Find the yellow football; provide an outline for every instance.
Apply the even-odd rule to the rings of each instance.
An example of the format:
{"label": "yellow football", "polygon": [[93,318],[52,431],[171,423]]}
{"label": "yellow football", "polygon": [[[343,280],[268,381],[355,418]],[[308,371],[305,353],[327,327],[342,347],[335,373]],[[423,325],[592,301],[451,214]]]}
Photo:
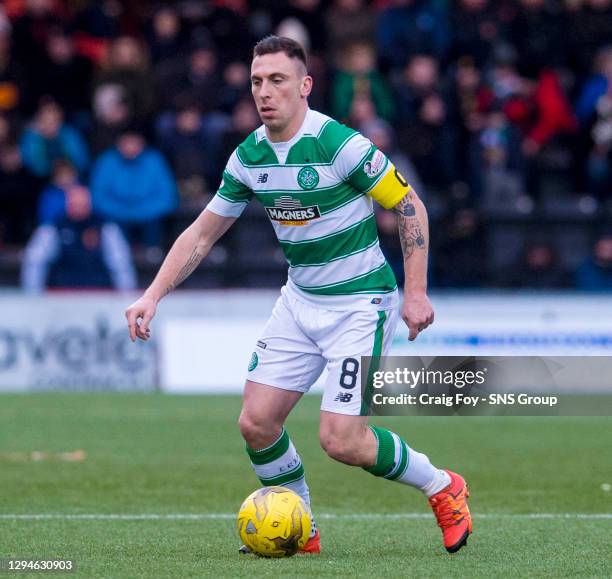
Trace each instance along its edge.
{"label": "yellow football", "polygon": [[311,517],[309,508],[300,496],[290,489],[280,486],[271,486],[258,489],[247,497],[240,508],[237,521],[240,537],[243,542],[252,552],[265,557],[288,557],[293,555],[308,542],[311,529]]}

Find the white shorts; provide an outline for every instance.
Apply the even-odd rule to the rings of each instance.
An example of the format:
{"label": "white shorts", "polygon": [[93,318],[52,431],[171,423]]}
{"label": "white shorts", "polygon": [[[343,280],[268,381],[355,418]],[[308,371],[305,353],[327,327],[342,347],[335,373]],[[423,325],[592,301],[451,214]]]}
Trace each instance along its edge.
{"label": "white shorts", "polygon": [[386,355],[391,345],[399,315],[396,307],[390,310],[344,311],[325,310],[289,296],[284,288],[256,345],[249,365],[248,380],[286,390],[307,392],[323,371],[327,364],[328,369],[321,409],[327,411],[348,415],[364,414],[361,403],[361,356]]}

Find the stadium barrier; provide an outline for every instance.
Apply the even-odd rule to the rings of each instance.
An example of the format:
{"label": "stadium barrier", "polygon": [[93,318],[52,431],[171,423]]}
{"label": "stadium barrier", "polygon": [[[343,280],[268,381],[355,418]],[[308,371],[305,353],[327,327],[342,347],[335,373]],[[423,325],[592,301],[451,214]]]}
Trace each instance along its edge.
{"label": "stadium barrier", "polygon": [[26,296],[16,293],[2,293],[0,300],[0,391],[61,390],[148,391],[156,388],[159,382],[157,375],[157,357],[154,344],[132,344],[127,336],[122,313],[127,298],[104,293],[65,293],[40,296]]}
{"label": "stadium barrier", "polygon": [[[228,393],[241,391],[248,363],[256,340],[275,302],[277,291],[182,291],[164,299],[152,326],[153,338],[150,342],[133,344],[129,341],[123,311],[136,296],[98,292],[52,293],[42,296],[26,296],[16,292],[0,293],[0,391],[63,390],[147,391],[159,389],[168,392],[195,393]],[[432,296],[436,312],[436,322],[414,342],[407,342],[407,329],[400,322],[390,354],[427,356],[472,355],[575,356],[612,355],[612,305],[608,296],[569,294],[527,294],[445,293]],[[324,374],[313,390],[320,389]]]}

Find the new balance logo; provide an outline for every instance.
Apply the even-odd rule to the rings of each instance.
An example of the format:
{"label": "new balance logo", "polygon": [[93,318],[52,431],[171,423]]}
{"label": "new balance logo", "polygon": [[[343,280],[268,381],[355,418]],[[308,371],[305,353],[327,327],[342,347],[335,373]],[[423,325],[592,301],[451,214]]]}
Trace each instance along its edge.
{"label": "new balance logo", "polygon": [[269,174],[267,173],[260,173],[257,179],[257,183],[266,183],[268,179]]}
{"label": "new balance logo", "polygon": [[345,393],[339,392],[334,401],[342,402],[343,403],[347,403],[351,401],[353,394],[351,393]]}

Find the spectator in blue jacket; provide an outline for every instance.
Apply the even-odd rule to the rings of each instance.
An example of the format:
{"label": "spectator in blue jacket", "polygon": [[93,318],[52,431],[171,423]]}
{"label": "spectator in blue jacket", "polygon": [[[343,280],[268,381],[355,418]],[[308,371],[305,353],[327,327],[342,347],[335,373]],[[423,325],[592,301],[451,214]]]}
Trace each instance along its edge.
{"label": "spectator in blue jacket", "polygon": [[57,222],[65,216],[66,212],[66,193],[69,188],[79,183],[77,171],[70,161],[64,159],[60,159],[54,163],[53,171],[50,182],[41,193],[38,203],[38,224],[52,224]]}
{"label": "spectator in blue jacket", "polygon": [[20,145],[24,165],[32,173],[38,177],[49,177],[52,172],[54,162],[61,158],[67,158],[77,169],[80,176],[84,176],[89,166],[89,154],[87,145],[77,130],[64,122],[64,113],[57,103],[51,100],[43,100],[36,113],[33,122],[23,133]]}
{"label": "spectator in blue jacket", "polygon": [[597,104],[600,98],[608,93],[610,85],[612,82],[612,46],[601,49],[598,53],[594,68],[595,72],[592,76],[588,78],[581,90],[575,108],[576,114],[581,124],[587,127],[593,122],[596,112]]}
{"label": "spectator in blue jacket", "polygon": [[115,221],[121,226],[131,243],[141,244],[147,247],[159,247],[161,242],[163,218],[173,211],[177,204],[177,192],[174,177],[166,161],[159,151],[147,145],[143,132],[137,128],[128,128],[119,135],[115,146],[103,153],[94,163],[91,176],[91,188],[95,213],[105,218]]}
{"label": "spectator in blue jacket", "polygon": [[595,244],[592,256],[590,256],[581,264],[576,273],[576,287],[582,290],[608,292],[612,291],[612,231],[607,231],[599,238]]}

